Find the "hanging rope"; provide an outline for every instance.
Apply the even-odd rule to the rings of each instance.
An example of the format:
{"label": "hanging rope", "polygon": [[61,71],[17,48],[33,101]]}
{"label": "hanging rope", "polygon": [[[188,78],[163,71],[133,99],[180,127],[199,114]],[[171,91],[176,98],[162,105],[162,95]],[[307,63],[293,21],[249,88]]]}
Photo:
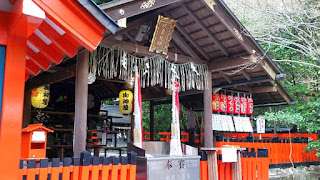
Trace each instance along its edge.
{"label": "hanging rope", "polygon": [[173,76],[177,76],[177,80],[180,84],[179,90],[184,91],[193,89],[200,90],[208,89],[208,80],[207,76],[208,72],[208,65],[201,65],[190,62],[183,64],[176,64],[166,61],[162,56],[158,55],[148,58],[141,58],[130,54],[117,45],[115,45],[110,48],[99,46],[95,51],[90,54],[89,73],[98,75],[108,79],[118,78],[127,82],[131,80],[134,75],[134,70],[135,64],[138,68],[138,72],[140,76],[141,87],[143,88],[158,85],[171,90],[171,80]]}

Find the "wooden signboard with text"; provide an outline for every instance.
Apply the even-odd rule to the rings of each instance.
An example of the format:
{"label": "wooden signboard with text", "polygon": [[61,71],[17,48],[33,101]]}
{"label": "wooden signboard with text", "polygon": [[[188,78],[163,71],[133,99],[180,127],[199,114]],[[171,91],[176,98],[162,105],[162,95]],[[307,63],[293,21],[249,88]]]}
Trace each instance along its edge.
{"label": "wooden signboard with text", "polygon": [[163,16],[159,15],[156,27],[154,32],[152,41],[150,46],[149,51],[162,54],[167,55],[170,42],[172,38],[172,33],[174,32],[174,28],[176,25],[177,21]]}

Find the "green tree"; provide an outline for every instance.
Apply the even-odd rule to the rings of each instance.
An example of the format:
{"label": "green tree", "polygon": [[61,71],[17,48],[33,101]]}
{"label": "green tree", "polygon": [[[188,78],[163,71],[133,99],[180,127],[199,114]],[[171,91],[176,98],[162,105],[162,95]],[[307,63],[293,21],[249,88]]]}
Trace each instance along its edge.
{"label": "green tree", "polygon": [[[229,5],[240,20],[249,30],[262,47],[287,75],[287,78],[282,83],[288,90],[291,96],[296,100],[296,104],[290,106],[273,108],[273,112],[269,114],[268,109],[260,109],[254,114],[264,114],[266,119],[272,123],[274,121],[283,126],[291,126],[296,125],[300,132],[320,133],[320,102],[319,93],[315,92],[319,88],[320,60],[320,13],[319,2],[315,0],[307,0],[301,1],[297,0],[289,1],[276,0],[272,1],[246,0],[226,0],[227,4]],[[320,142],[314,142],[309,144],[309,150],[313,148],[319,150],[320,146]]]}

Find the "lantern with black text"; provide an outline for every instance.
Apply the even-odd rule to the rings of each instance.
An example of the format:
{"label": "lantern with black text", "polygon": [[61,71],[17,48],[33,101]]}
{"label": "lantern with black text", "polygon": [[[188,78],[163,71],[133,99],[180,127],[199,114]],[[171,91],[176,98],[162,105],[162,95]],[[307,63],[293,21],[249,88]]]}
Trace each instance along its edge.
{"label": "lantern with black text", "polygon": [[239,114],[240,112],[240,97],[236,96],[233,97],[234,101],[234,112],[232,113],[236,114]]}
{"label": "lantern with black text", "polygon": [[50,86],[48,85],[44,85],[46,86],[43,86],[33,89],[31,93],[31,103],[33,107],[41,109],[46,108],[49,102],[50,94]]}
{"label": "lantern with black text", "polygon": [[247,98],[247,113],[248,115],[252,115],[253,113],[253,99],[251,98]]}
{"label": "lantern with black text", "polygon": [[227,108],[227,100],[226,95],[222,94],[220,96],[220,112],[226,112]]}
{"label": "lantern with black text", "polygon": [[227,113],[233,113],[234,111],[234,103],[233,96],[229,95],[227,95]]}
{"label": "lantern with black text", "polygon": [[246,114],[247,112],[247,98],[243,97],[241,97],[240,100],[240,114]]}
{"label": "lantern with black text", "polygon": [[132,113],[133,105],[133,93],[129,90],[122,90],[119,94],[119,109],[122,114],[130,114]]}
{"label": "lantern with black text", "polygon": [[221,96],[217,93],[215,93],[214,95],[213,93],[212,100],[212,111],[214,112],[218,112],[219,110],[219,105],[220,101],[218,100],[220,99],[219,96]]}

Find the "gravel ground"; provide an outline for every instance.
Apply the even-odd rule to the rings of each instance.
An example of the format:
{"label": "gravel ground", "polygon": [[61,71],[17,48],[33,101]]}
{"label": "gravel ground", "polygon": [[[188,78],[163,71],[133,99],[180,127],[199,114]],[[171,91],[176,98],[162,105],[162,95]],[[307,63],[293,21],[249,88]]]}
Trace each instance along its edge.
{"label": "gravel ground", "polygon": [[305,167],[289,168],[282,169],[278,168],[274,168],[269,170],[269,180],[320,180],[320,165],[316,166],[312,165],[308,167]]}

